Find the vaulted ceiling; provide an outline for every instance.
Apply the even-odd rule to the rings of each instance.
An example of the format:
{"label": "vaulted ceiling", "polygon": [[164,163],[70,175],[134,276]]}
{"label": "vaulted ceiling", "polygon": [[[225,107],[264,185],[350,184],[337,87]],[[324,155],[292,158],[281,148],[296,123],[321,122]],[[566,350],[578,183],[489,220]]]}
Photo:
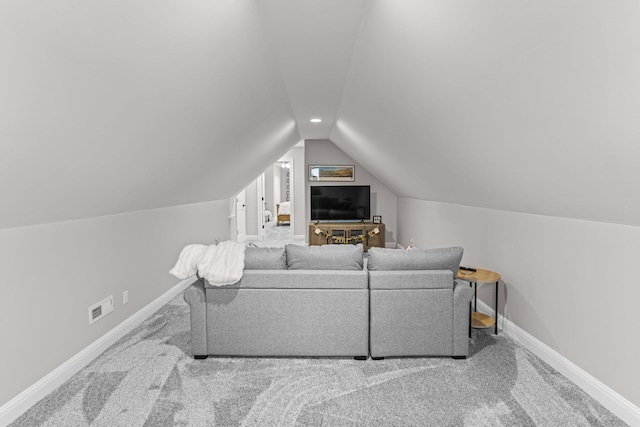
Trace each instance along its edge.
{"label": "vaulted ceiling", "polygon": [[[329,138],[399,196],[523,212],[640,225],[640,171],[640,8],[637,0],[606,2],[594,0],[483,1],[473,0],[131,0],[126,2],[61,0],[25,0],[0,2],[0,228],[96,216],[230,197],[301,139]],[[312,117],[322,117],[321,124],[310,123]]]}

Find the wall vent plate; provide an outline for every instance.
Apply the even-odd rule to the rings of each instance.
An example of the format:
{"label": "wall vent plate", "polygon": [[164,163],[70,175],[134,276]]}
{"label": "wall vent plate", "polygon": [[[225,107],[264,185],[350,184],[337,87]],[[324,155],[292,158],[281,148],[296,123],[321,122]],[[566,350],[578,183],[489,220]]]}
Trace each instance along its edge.
{"label": "wall vent plate", "polygon": [[88,308],[89,322],[90,325],[101,319],[112,312],[113,312],[114,308],[113,299],[112,295],[105,299],[100,302],[93,305]]}

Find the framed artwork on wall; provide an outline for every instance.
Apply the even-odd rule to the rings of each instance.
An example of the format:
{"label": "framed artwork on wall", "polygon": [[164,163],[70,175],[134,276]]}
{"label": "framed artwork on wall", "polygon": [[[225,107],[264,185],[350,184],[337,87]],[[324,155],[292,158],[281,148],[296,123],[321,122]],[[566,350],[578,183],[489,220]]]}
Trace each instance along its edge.
{"label": "framed artwork on wall", "polygon": [[309,171],[308,180],[317,182],[324,181],[355,181],[355,166],[351,165],[339,165],[335,166],[323,165],[309,165]]}

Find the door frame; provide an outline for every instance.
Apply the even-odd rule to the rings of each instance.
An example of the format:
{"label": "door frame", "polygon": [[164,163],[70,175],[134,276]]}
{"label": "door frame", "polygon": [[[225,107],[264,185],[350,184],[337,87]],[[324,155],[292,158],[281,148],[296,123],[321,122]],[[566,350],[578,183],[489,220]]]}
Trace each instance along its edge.
{"label": "door frame", "polygon": [[256,191],[257,197],[256,204],[257,208],[258,228],[258,240],[264,240],[264,233],[265,219],[264,221],[266,207],[265,206],[265,176],[264,172],[256,178]]}
{"label": "door frame", "polygon": [[[244,187],[235,197],[235,217],[236,219],[235,223],[236,231],[236,241],[240,242],[244,242],[247,238],[246,229],[246,193]],[[239,211],[238,207],[241,202],[244,214],[239,216]],[[242,196],[243,201],[240,201],[240,196]],[[243,232],[241,234],[241,227]]]}
{"label": "door frame", "polygon": [[295,196],[294,198],[295,190],[295,170],[296,166],[295,164],[294,157],[283,157],[278,160],[278,163],[286,162],[290,164],[289,173],[289,200],[291,205],[290,222],[290,230],[289,239],[294,240],[295,209]]}

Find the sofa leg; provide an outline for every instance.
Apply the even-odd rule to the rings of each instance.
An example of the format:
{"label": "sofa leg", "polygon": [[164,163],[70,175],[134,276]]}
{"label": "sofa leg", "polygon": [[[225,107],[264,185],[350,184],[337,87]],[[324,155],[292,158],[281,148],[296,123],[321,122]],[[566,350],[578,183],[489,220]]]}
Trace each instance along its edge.
{"label": "sofa leg", "polygon": [[384,360],[384,357],[373,357],[372,355],[372,360]]}
{"label": "sofa leg", "polygon": [[203,360],[208,358],[208,355],[194,355],[194,359],[199,360]]}
{"label": "sofa leg", "polygon": [[452,356],[453,359],[460,360],[465,359],[468,357],[466,356]]}
{"label": "sofa leg", "polygon": [[368,357],[366,356],[355,356],[354,359],[357,360],[362,361],[367,360]]}

